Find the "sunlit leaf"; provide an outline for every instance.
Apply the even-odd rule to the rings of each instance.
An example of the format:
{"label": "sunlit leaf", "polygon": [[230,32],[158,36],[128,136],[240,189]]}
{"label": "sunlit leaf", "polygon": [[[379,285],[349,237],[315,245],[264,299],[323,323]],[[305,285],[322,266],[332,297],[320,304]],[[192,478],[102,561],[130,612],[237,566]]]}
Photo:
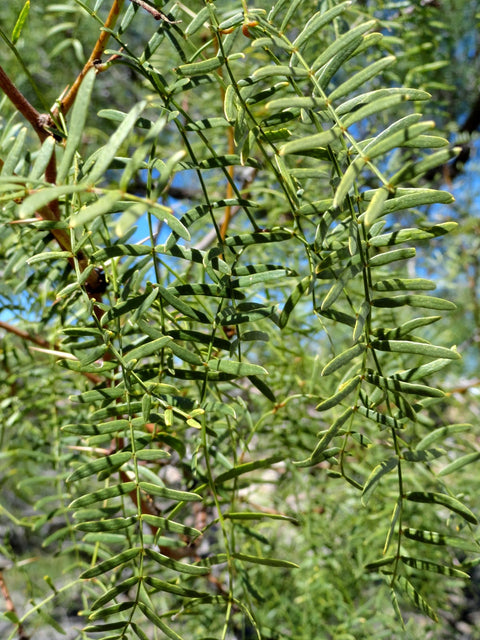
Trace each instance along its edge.
{"label": "sunlit leaf", "polygon": [[59,184],[64,182],[71,167],[74,155],[80,144],[84,130],[87,115],[96,74],[95,69],[90,69],[84,77],[75,101],[71,114],[67,140],[62,158],[57,173],[57,180]]}
{"label": "sunlit leaf", "polygon": [[444,506],[459,515],[467,521],[473,524],[479,523],[474,513],[458,500],[446,494],[434,492],[429,492],[413,491],[406,494],[406,498],[411,501],[432,504],[438,504]]}
{"label": "sunlit leaf", "polygon": [[30,9],[30,0],[26,0],[26,1],[20,12],[12,32],[11,38],[11,42],[15,45],[18,41],[22,33],[23,27],[28,17]]}
{"label": "sunlit leaf", "polygon": [[383,476],[387,474],[394,469],[398,467],[399,460],[395,455],[381,462],[373,469],[364,485],[362,493],[362,500],[363,504],[367,504],[377,485]]}
{"label": "sunlit leaf", "polygon": [[89,579],[103,574],[111,570],[129,562],[141,554],[142,550],[141,548],[132,548],[126,550],[119,554],[118,554],[82,573],[80,577],[83,579]]}

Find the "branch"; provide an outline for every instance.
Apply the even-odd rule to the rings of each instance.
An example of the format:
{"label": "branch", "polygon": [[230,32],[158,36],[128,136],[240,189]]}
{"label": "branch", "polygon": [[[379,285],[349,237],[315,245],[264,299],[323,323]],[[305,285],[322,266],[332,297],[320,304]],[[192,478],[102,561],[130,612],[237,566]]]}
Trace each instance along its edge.
{"label": "branch", "polygon": [[[9,78],[0,65],[0,89],[2,89],[14,106],[32,126],[42,143],[48,137],[53,134],[49,130],[54,124],[51,114],[40,114],[23,95]],[[103,293],[98,272],[93,270],[87,280],[85,288],[90,297],[99,302],[99,293]],[[54,200],[37,212],[38,218],[46,220],[59,221],[61,217],[58,201]],[[51,232],[62,249],[73,253],[69,234],[64,229],[52,229]],[[51,184],[55,184],[57,175],[55,151],[53,148],[52,153],[45,171],[45,180]],[[88,263],[83,253],[79,251],[77,258],[82,272]],[[73,267],[73,257],[69,261]]]}
{"label": "branch", "polygon": [[[4,579],[2,572],[0,570],[0,590],[2,594],[5,601],[5,606],[8,612],[13,613],[18,620],[17,613]],[[26,633],[20,621],[16,623],[18,634],[18,640],[30,640]]]}
{"label": "branch", "polygon": [[92,51],[88,60],[79,74],[73,84],[64,97],[60,100],[59,104],[52,111],[52,115],[55,119],[59,112],[66,114],[72,106],[81,84],[88,71],[93,67],[98,69],[97,65],[101,62],[101,58],[106,48],[110,35],[109,30],[113,28],[124,4],[124,0],[114,0],[109,13],[106,19],[97,41]]}
{"label": "branch", "polygon": [[[37,336],[31,334],[15,326],[9,324],[3,321],[0,321],[0,329],[3,329],[8,332],[18,336],[24,340],[32,342],[37,345],[47,350],[51,351],[51,344],[44,339]],[[89,380],[95,384],[102,382],[102,378],[94,374],[88,373],[82,372]]]}
{"label": "branch", "polygon": [[40,114],[21,93],[10,79],[0,65],[0,87],[19,112],[24,116],[26,120],[30,123],[37,134],[42,143],[51,133],[45,129],[45,125],[53,124],[49,116],[44,114]]}
{"label": "branch", "polygon": [[149,13],[157,20],[162,20],[169,24],[177,24],[182,21],[175,21],[170,19],[166,14],[152,6],[143,0],[132,0],[130,1],[139,6]]}

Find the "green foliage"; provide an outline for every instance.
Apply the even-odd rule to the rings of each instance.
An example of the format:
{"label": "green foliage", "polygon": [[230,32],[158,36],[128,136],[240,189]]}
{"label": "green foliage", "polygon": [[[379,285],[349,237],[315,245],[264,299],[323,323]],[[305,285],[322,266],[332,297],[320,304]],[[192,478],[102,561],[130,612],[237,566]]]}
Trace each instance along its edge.
{"label": "green foliage", "polygon": [[[55,82],[57,105],[39,143],[3,98],[0,146],[2,296],[4,306],[2,463],[4,494],[0,508],[11,524],[43,537],[44,552],[61,564],[65,575],[51,569],[44,590],[22,614],[5,614],[11,639],[37,616],[58,631],[50,603],[70,592],[83,619],[75,637],[138,638],[170,637],[353,638],[424,636],[431,623],[417,613],[436,621],[451,589],[460,589],[477,550],[475,505],[461,473],[478,459],[465,426],[447,406],[449,389],[436,373],[461,357],[436,328],[456,309],[452,301],[426,293],[436,284],[414,271],[416,253],[456,228],[455,222],[428,218],[428,205],[452,203],[450,193],[424,186],[421,176],[456,154],[418,110],[430,110],[425,88],[390,81],[397,65],[381,23],[359,4],[276,1],[248,8],[244,2],[167,4],[157,16],[130,2],[102,32],[109,2],[74,2],[49,8],[73,19],[57,29],[74,33],[76,21],[88,21],[88,35],[65,37],[47,53],[49,58],[69,49],[84,63],[92,34],[110,33],[112,50],[88,66],[70,112],[59,82]],[[25,38],[28,2],[3,35],[27,71],[33,55]],[[5,541],[2,549],[17,572],[23,563]],[[110,94],[111,73],[121,83]]]}

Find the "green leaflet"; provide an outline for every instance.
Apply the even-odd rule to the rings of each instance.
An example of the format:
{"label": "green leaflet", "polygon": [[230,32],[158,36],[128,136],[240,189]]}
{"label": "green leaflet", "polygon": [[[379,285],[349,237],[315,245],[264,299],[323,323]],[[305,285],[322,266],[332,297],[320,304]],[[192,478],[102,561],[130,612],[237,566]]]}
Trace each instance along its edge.
{"label": "green leaflet", "polygon": [[117,470],[132,457],[130,452],[118,452],[84,464],[77,468],[73,473],[68,476],[67,481],[69,483],[75,482],[79,480],[93,475],[100,472],[108,472],[110,474]]}
{"label": "green leaflet", "polygon": [[403,576],[398,576],[395,584],[398,584],[402,592],[405,593],[412,603],[426,615],[436,622],[438,622],[438,618],[435,612],[425,599],[420,594],[411,583],[408,579]]}
{"label": "green leaflet", "polygon": [[[39,180],[45,171],[52,155],[56,142],[54,136],[49,136],[43,143],[41,148],[36,157],[29,176],[30,180]],[[60,222],[52,221],[43,221],[44,224],[48,222],[53,225],[60,224]],[[58,173],[57,175],[57,181],[58,179]],[[69,228],[66,225],[65,228]]]}
{"label": "green leaflet", "polygon": [[196,501],[200,501],[203,499],[199,495],[194,493],[170,489],[150,482],[140,482],[138,487],[149,495],[155,495],[163,498],[180,502]]}
{"label": "green leaflet", "polygon": [[371,64],[354,74],[332,91],[328,97],[330,101],[333,101],[344,96],[352,93],[356,89],[364,85],[367,81],[381,73],[388,66],[395,62],[396,58],[393,56],[387,56]]}
{"label": "green leaflet", "polygon": [[364,223],[366,227],[370,227],[379,217],[383,215],[385,207],[385,203],[388,198],[390,194],[387,188],[381,188],[376,191],[375,194],[371,200],[364,215]]}
{"label": "green leaflet", "polygon": [[[115,109],[103,109],[98,112],[97,116],[116,122],[122,122],[126,116],[125,112]],[[139,117],[135,123],[135,126],[141,128],[148,129],[152,128],[152,121],[142,117]]]}
{"label": "green leaflet", "polygon": [[183,640],[183,638],[170,628],[152,609],[143,602],[139,600],[138,606],[144,615],[171,640]]}
{"label": "green leaflet", "polygon": [[121,256],[131,256],[150,255],[154,252],[151,247],[142,245],[128,245],[116,244],[109,247],[107,247],[96,252],[93,257],[98,262],[114,257]]}
{"label": "green leaflet", "polygon": [[[1,168],[1,174],[4,176],[9,176],[14,173],[16,167],[21,157],[25,142],[27,131],[26,127],[22,127],[19,132]],[[8,187],[7,183],[6,187]]]}
{"label": "green leaflet", "polygon": [[364,168],[368,160],[366,157],[358,157],[349,165],[342,177],[335,194],[332,207],[336,208],[341,207],[348,193],[359,175]]}
{"label": "green leaflet", "polygon": [[322,66],[331,60],[345,48],[348,47],[350,42],[356,39],[375,26],[376,22],[375,20],[370,20],[362,23],[336,38],[333,43],[328,46],[314,61],[311,67],[314,71],[318,71]]}
{"label": "green leaflet", "polygon": [[353,265],[346,267],[342,272],[341,276],[330,288],[322,302],[321,307],[322,312],[330,308],[342,293],[344,291],[346,284],[352,280],[356,274],[362,271],[364,265],[360,264],[353,264]]}
{"label": "green leaflet", "polygon": [[[293,77],[300,78],[308,77],[308,70],[301,67],[297,67],[284,65],[276,65],[261,67],[255,70],[252,75],[251,78],[256,82],[267,79],[269,80],[273,76]],[[240,80],[239,84],[241,84]]]}
{"label": "green leaflet", "polygon": [[128,562],[139,556],[142,552],[142,548],[134,548],[123,551],[121,554],[116,555],[84,572],[80,576],[81,579],[88,579],[99,576]]}
{"label": "green leaflet", "polygon": [[166,288],[162,287],[158,285],[159,294],[166,302],[182,313],[187,317],[198,321],[205,324],[211,324],[210,318],[204,313],[181,300]]}
{"label": "green leaflet", "polygon": [[258,320],[272,316],[276,312],[276,307],[266,307],[259,303],[240,303],[234,308],[228,307],[224,309],[217,315],[216,320],[217,325],[237,325]]}
{"label": "green leaflet", "polygon": [[404,123],[401,121],[389,127],[365,147],[363,151],[370,159],[375,158],[386,153],[391,150],[408,143],[414,146],[416,140],[425,130],[433,129],[435,125],[433,121],[423,122],[403,127]]}
{"label": "green leaflet", "polygon": [[296,305],[310,287],[312,282],[312,276],[307,276],[298,283],[293,291],[285,303],[284,307],[280,315],[278,323],[280,328],[284,328],[288,321],[290,315]]}
{"label": "green leaflet", "polygon": [[295,49],[299,49],[304,45],[308,44],[311,38],[326,25],[332,23],[334,19],[338,16],[353,3],[349,0],[346,2],[341,2],[327,11],[315,13],[308,21],[305,26],[293,42],[293,46]]}
{"label": "green leaflet", "polygon": [[136,484],[135,482],[128,482],[108,487],[80,497],[74,500],[69,506],[70,509],[82,508],[101,501],[120,496],[127,495],[132,491],[135,490]]}
{"label": "green leaflet", "polygon": [[232,558],[233,557],[244,562],[247,562],[255,564],[259,564],[268,566],[290,568],[299,568],[299,565],[290,561],[281,559],[269,558],[254,556],[236,552],[232,554]]}
{"label": "green leaflet", "polygon": [[[77,424],[65,425],[61,430],[72,434],[83,436],[89,436],[113,434],[127,430],[131,426],[135,427],[144,424],[143,419],[134,418],[131,423],[126,419],[114,420],[102,423],[92,424],[81,423]],[[122,396],[125,391],[122,390]]]}
{"label": "green leaflet", "polygon": [[129,351],[125,356],[125,361],[128,362],[137,361],[142,358],[157,353],[167,345],[172,342],[172,338],[168,336],[164,336],[157,339],[146,343]]}
{"label": "green leaflet", "polygon": [[89,624],[82,630],[86,633],[100,633],[104,634],[107,631],[112,631],[126,627],[125,626],[125,622],[121,620],[117,621],[103,624]]}
{"label": "green leaflet", "polygon": [[424,492],[414,491],[406,494],[406,498],[411,501],[423,503],[438,504],[446,507],[459,515],[471,524],[478,524],[478,520],[471,510],[458,500],[446,494],[431,492]]}
{"label": "green leaflet", "polygon": [[336,406],[345,398],[353,392],[361,382],[362,377],[358,375],[343,383],[335,394],[329,398],[319,403],[316,408],[317,411],[324,411]]}
{"label": "green leaflet", "polygon": [[235,246],[245,246],[273,242],[280,242],[292,239],[292,233],[288,231],[273,231],[269,232],[255,233],[230,236],[225,239],[225,245],[230,247]]}
{"label": "green leaflet", "polygon": [[65,180],[72,164],[73,159],[82,138],[87,114],[90,103],[90,99],[93,87],[95,81],[96,73],[94,69],[90,69],[84,77],[73,107],[69,125],[67,141],[57,173],[57,184],[62,184]]}
{"label": "green leaflet", "polygon": [[111,518],[104,520],[84,521],[75,525],[75,528],[82,531],[93,532],[116,532],[134,525],[139,521],[136,516],[126,518],[121,517],[115,518]]}
{"label": "green leaflet", "polygon": [[143,521],[163,531],[177,533],[195,538],[201,535],[200,531],[194,528],[171,520],[167,518],[162,517],[149,514],[142,514],[142,521]]}
{"label": "green leaflet", "polygon": [[430,447],[435,442],[440,439],[444,439],[456,433],[460,433],[469,432],[473,428],[471,424],[454,424],[437,428],[429,433],[420,440],[415,449],[418,450],[424,450]]}
{"label": "green leaflet", "polygon": [[399,498],[396,502],[390,520],[390,526],[386,538],[383,550],[384,555],[387,553],[391,543],[394,538],[396,532],[397,524],[399,518],[401,514],[402,507],[401,506],[401,499]]}
{"label": "green leaflet", "polygon": [[408,259],[416,255],[416,250],[413,248],[406,248],[404,249],[398,249],[378,254],[369,258],[369,266],[373,268],[384,265],[389,264],[395,261]]}
{"label": "green leaflet", "polygon": [[284,109],[297,108],[319,110],[325,110],[327,107],[327,101],[322,98],[318,98],[307,96],[297,96],[293,95],[285,98],[280,98],[270,101],[266,106],[266,110],[271,113],[284,110]]}
{"label": "green leaflet", "polygon": [[[286,269],[275,268],[277,269],[265,271],[258,273],[252,273],[251,275],[239,276],[236,280],[232,280],[232,286],[240,288],[243,287],[248,287],[253,284],[257,284],[264,283],[287,277],[292,277],[296,273]],[[231,292],[230,295],[231,297],[234,292]]]}
{"label": "green leaflet", "polygon": [[438,564],[434,562],[402,555],[400,557],[403,563],[420,571],[429,571],[435,573],[452,577],[467,579],[470,578],[468,574],[458,569],[448,566]]}
{"label": "green leaflet", "polygon": [[424,543],[441,546],[450,546],[461,549],[468,552],[477,553],[480,549],[479,545],[459,537],[455,536],[449,536],[435,531],[425,530],[421,530],[413,528],[406,528],[402,530],[402,534],[409,539]]}
{"label": "green leaflet", "polygon": [[356,315],[356,320],[353,333],[352,338],[354,342],[358,342],[363,334],[365,323],[371,312],[370,303],[365,299],[361,304],[359,309]]}
{"label": "green leaflet", "polygon": [[189,242],[191,238],[188,229],[184,226],[182,222],[177,219],[170,208],[156,202],[148,201],[148,212],[155,216],[159,221],[168,225],[172,231],[185,240]]}
{"label": "green leaflet", "polygon": [[477,461],[480,457],[480,452],[472,452],[474,453],[467,454],[458,458],[440,470],[438,474],[439,476],[443,476],[447,475],[464,467],[467,465]]}
{"label": "green leaflet", "polygon": [[408,370],[404,370],[392,376],[392,377],[407,381],[413,381],[427,377],[440,370],[449,364],[449,358],[440,358],[413,368]]}
{"label": "green leaflet", "polygon": [[24,200],[22,204],[20,205],[18,214],[20,218],[27,218],[33,215],[38,210],[47,205],[52,201],[64,196],[83,191],[86,188],[82,185],[63,185],[61,186],[44,188],[36,192]]}
{"label": "green leaflet", "polygon": [[444,397],[445,393],[438,389],[424,385],[405,382],[397,378],[387,378],[379,375],[375,372],[373,370],[367,369],[364,375],[366,381],[380,388],[395,392],[400,392],[429,397]]}
{"label": "green leaflet", "polygon": [[395,106],[405,101],[428,100],[430,96],[428,93],[422,90],[399,87],[389,88],[379,89],[358,95],[343,103],[336,109],[337,114],[341,116],[346,116],[342,120],[342,124],[347,127],[356,122],[368,116],[390,107]]}
{"label": "green leaflet", "polygon": [[47,251],[33,256],[27,260],[28,265],[34,264],[37,262],[42,262],[48,260],[68,259],[73,257],[73,254],[69,251]]}
{"label": "green leaflet", "polygon": [[402,455],[405,460],[409,462],[428,462],[432,460],[436,459],[445,455],[445,451],[441,449],[428,448],[430,449],[416,451],[406,450],[402,451]]}
{"label": "green leaflet", "polygon": [[398,420],[388,415],[363,406],[358,406],[356,410],[360,414],[374,422],[382,428],[388,427],[394,429],[401,429],[404,425],[404,420]]}
{"label": "green leaflet", "polygon": [[84,182],[92,185],[102,177],[112,161],[115,155],[132,130],[139,116],[146,106],[146,102],[142,101],[133,107],[126,115],[122,123],[110,138],[106,144],[100,151],[96,157],[93,165],[85,177]]}
{"label": "green leaflet", "polygon": [[368,571],[375,571],[380,568],[392,564],[395,559],[395,556],[386,556],[376,561],[369,563],[365,565],[365,569]]}
{"label": "green leaflet", "polygon": [[371,344],[372,348],[377,350],[420,355],[435,358],[442,358],[455,360],[461,357],[456,351],[442,347],[418,342],[403,340],[374,340]]}
{"label": "green leaflet", "polygon": [[11,34],[11,41],[14,46],[17,43],[19,39],[30,10],[30,0],[26,0],[26,1],[20,12]]}
{"label": "green leaflet", "polygon": [[91,606],[91,610],[94,611],[102,607],[122,593],[128,592],[135,584],[137,584],[140,578],[139,576],[133,576],[121,582],[114,587],[108,590],[94,602]]}
{"label": "green leaflet", "polygon": [[321,133],[315,134],[302,138],[291,140],[283,145],[280,149],[280,155],[296,154],[300,154],[304,151],[315,149],[320,149],[326,147],[334,142],[341,136],[341,130],[337,127],[333,127]]}
{"label": "green leaflet", "polygon": [[255,375],[248,375],[247,377],[254,386],[268,399],[272,402],[276,402],[277,400],[275,395],[271,388],[265,383],[263,379]]}
{"label": "green leaflet", "polygon": [[[332,456],[326,456],[328,450],[327,448],[333,438],[337,436],[345,422],[354,414],[354,407],[349,407],[334,421],[328,430],[324,433],[311,455],[307,459],[300,461],[294,461],[293,464],[299,467],[313,466],[322,460]],[[336,456],[336,452],[331,454]]]}
{"label": "green leaflet", "polygon": [[118,211],[119,205],[119,201],[123,195],[120,190],[108,191],[107,194],[97,200],[92,204],[84,208],[79,210],[79,212],[72,216],[70,223],[73,228],[85,225],[86,224],[93,219],[99,216]]}
{"label": "green leaflet", "polygon": [[188,574],[188,575],[199,576],[208,574],[210,571],[208,567],[201,566],[184,563],[173,559],[149,548],[145,548],[145,554],[159,564],[178,572]]}
{"label": "green leaflet", "polygon": [[[372,306],[390,308],[398,307],[406,305],[414,307],[418,307],[441,310],[456,310],[456,305],[450,301],[432,296],[404,294],[406,295],[400,295],[388,297],[374,298],[371,302]],[[419,286],[417,287],[413,286],[409,288],[423,288]]]}
{"label": "green leaflet", "polygon": [[394,175],[389,181],[391,185],[396,185],[400,183],[414,179],[415,177],[423,174],[430,170],[442,165],[455,156],[460,152],[460,148],[457,147],[452,149],[443,149],[432,154],[423,160],[417,163],[413,162],[407,164]]}
{"label": "green leaflet", "polygon": [[215,483],[220,484],[229,480],[258,469],[268,468],[272,465],[283,460],[285,458],[281,453],[267,458],[241,464],[221,474],[216,478]]}
{"label": "green leaflet", "polygon": [[[103,619],[112,616],[117,616],[119,613],[130,610],[136,606],[136,603],[132,601],[125,601],[118,604],[112,605],[108,607],[101,609],[90,614],[89,619],[93,621],[99,619]],[[107,636],[105,639],[105,636],[103,640],[113,640],[119,636],[115,635],[113,636]]]}
{"label": "green leaflet", "polygon": [[185,129],[192,131],[198,131],[221,127],[229,127],[230,125],[228,118],[226,119],[219,117],[213,117],[211,118],[207,118],[186,124]]}
{"label": "green leaflet", "polygon": [[364,485],[362,493],[362,503],[366,505],[382,477],[397,467],[399,462],[398,457],[393,456],[375,466]]}
{"label": "green leaflet", "polygon": [[[208,22],[209,14],[209,10],[206,6],[201,9],[198,12],[193,18],[186,28],[185,31],[185,35],[188,36],[195,34],[198,30],[202,28],[205,22],[209,23]],[[220,25],[219,28],[223,29],[226,28]]]}
{"label": "green leaflet", "polygon": [[133,631],[139,639],[140,640],[149,640],[147,636],[143,630],[141,629],[143,628],[136,623],[132,622],[131,621],[130,625]]}
{"label": "green leaflet", "polygon": [[267,375],[268,373],[262,366],[241,362],[236,362],[232,360],[221,360],[215,359],[207,362],[206,365],[211,371],[219,371],[234,375],[234,376],[239,377],[254,375]]}
{"label": "green leaflet", "polygon": [[150,576],[145,577],[145,583],[150,586],[151,586],[154,592],[160,591],[170,593],[188,598],[202,598],[209,595],[207,592],[201,592],[188,588]]}
{"label": "green leaflet", "polygon": [[294,518],[282,514],[259,512],[241,511],[243,512],[230,512],[224,514],[224,518],[232,520],[237,520],[241,521],[246,520],[260,520],[264,519],[283,520],[291,522],[296,524],[299,522]]}
{"label": "green leaflet", "polygon": [[389,279],[379,281],[373,284],[373,289],[377,291],[413,290],[430,290],[435,289],[436,285],[430,280],[419,278],[391,278]]}
{"label": "green leaflet", "polygon": [[182,75],[192,77],[208,73],[214,71],[223,65],[225,61],[221,56],[216,56],[216,57],[192,63],[181,65],[175,70]]}
{"label": "green leaflet", "polygon": [[323,376],[329,375],[338,369],[346,364],[351,362],[352,359],[362,354],[366,349],[366,345],[363,343],[357,343],[357,344],[338,355],[329,362],[323,369],[321,373],[322,377]]}

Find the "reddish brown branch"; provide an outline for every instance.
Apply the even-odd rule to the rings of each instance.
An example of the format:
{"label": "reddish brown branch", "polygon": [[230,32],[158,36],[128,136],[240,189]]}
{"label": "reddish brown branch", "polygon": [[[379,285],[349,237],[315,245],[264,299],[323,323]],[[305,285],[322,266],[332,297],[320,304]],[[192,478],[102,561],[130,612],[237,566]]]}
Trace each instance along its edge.
{"label": "reddish brown branch", "polygon": [[66,94],[60,101],[59,106],[55,107],[51,114],[54,118],[59,112],[66,114],[72,106],[81,84],[86,74],[92,67],[97,68],[97,64],[100,62],[106,48],[110,35],[109,31],[115,24],[125,0],[114,0],[101,32],[87,62]]}
{"label": "reddish brown branch", "polygon": [[149,13],[157,20],[162,20],[169,24],[176,24],[180,21],[173,21],[165,14],[161,11],[152,6],[143,0],[132,0],[130,1],[139,6]]}
{"label": "reddish brown branch", "polygon": [[[51,135],[48,128],[53,125],[52,117],[47,114],[40,114],[21,93],[10,79],[0,65],[0,86],[14,106],[33,127],[41,142]],[[61,217],[58,200],[54,200],[37,212],[38,218],[46,220],[59,221]],[[73,266],[73,253],[69,234],[64,229],[53,229],[50,231],[62,249],[72,253],[69,263]],[[98,302],[99,296],[94,292],[98,291],[99,278],[94,269],[86,281],[87,293]],[[55,150],[53,150],[45,172],[46,181],[55,185],[57,175]],[[88,262],[81,251],[76,255],[82,272],[86,267]]]}
{"label": "reddish brown branch", "polygon": [[[52,349],[52,345],[46,340],[21,329],[4,321],[0,321],[0,328],[21,338],[24,340],[29,341],[45,349]],[[91,373],[83,373],[91,382],[98,384],[103,381],[101,377]],[[57,345],[53,345],[53,348],[58,349]]]}
{"label": "reddish brown branch", "polygon": [[0,87],[4,92],[16,108],[32,126],[42,142],[51,134],[45,129],[46,120],[44,115],[40,114],[21,93],[10,79],[1,66],[0,67]]}
{"label": "reddish brown branch", "polygon": [[[5,602],[5,606],[8,612],[14,614],[18,618],[15,607],[12,600],[8,589],[3,576],[3,574],[0,570],[0,590],[3,596]],[[27,636],[21,623],[17,621],[16,625],[17,625],[18,636],[19,640],[28,640],[29,636]]]}

